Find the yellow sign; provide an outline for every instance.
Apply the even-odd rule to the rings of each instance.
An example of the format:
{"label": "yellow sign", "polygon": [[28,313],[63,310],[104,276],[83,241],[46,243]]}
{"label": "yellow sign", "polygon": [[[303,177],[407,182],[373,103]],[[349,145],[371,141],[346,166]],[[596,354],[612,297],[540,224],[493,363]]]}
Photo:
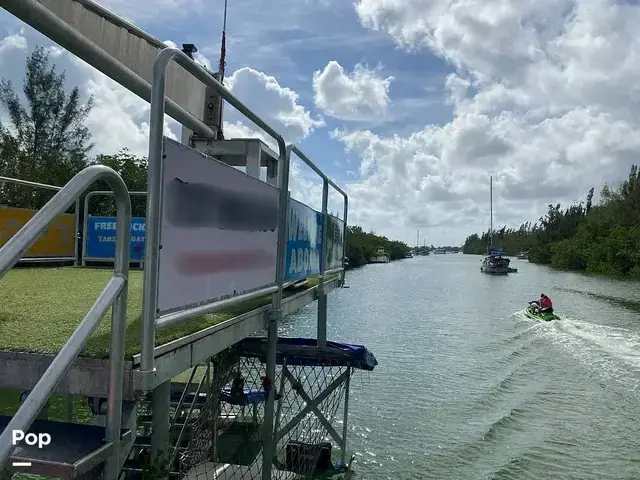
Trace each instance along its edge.
{"label": "yellow sign", "polygon": [[[25,257],[33,258],[36,257],[73,257],[75,250],[75,215],[71,214],[61,214],[49,227],[35,244],[26,252]],[[0,247],[6,244],[10,238],[14,235],[35,215],[36,211],[27,209],[0,206]]]}

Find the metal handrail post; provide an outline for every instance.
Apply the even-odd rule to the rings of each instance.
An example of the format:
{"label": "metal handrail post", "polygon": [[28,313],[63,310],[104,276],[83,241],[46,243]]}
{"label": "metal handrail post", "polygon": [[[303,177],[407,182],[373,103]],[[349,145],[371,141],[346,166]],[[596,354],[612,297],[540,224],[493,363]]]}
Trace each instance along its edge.
{"label": "metal handrail post", "polygon": [[321,239],[320,274],[319,278],[318,291],[317,336],[317,343],[319,347],[325,347],[327,338],[327,295],[324,289],[324,277],[326,269],[327,260],[328,226],[328,193],[329,183],[327,178],[323,179],[322,204],[322,211],[323,223]]}
{"label": "metal handrail post", "polygon": [[343,287],[345,283],[346,271],[346,264],[345,260],[346,250],[347,236],[348,228],[347,224],[348,214],[348,197],[345,192],[344,197],[344,217],[343,240],[342,263],[343,270],[341,274],[341,283]]}
{"label": "metal handrail post", "polygon": [[277,141],[279,147],[280,163],[284,162],[287,157],[287,149],[283,138],[277,132],[245,106],[205,69],[197,64],[178,48],[168,47],[159,53],[154,65],[151,98],[147,193],[147,216],[143,287],[142,338],[140,368],[141,373],[154,373],[155,324],[157,313],[157,294],[161,222],[162,193],[163,133],[164,124],[166,79],[168,65],[174,60],[203,83],[209,86],[226,101]]}
{"label": "metal handrail post", "polygon": [[112,186],[116,204],[116,245],[114,259],[114,275],[124,278],[127,283],[116,299],[112,306],[110,363],[106,428],[106,439],[114,445],[114,455],[110,456],[105,467],[105,480],[117,479],[120,471],[121,447],[120,449],[121,437],[124,365],[127,306],[130,245],[130,229],[132,213],[131,198],[125,184],[124,189],[118,190]]}
{"label": "metal handrail post", "polygon": [[[287,146],[286,150],[285,159],[282,164],[279,188],[279,206],[277,252],[276,269],[276,281],[278,289],[272,296],[272,305],[268,321],[267,334],[266,376],[273,382],[275,381],[278,337],[278,323],[282,316],[282,303],[283,289],[286,272],[286,256],[289,219],[288,211],[289,201],[289,176],[291,152],[291,146]],[[275,446],[273,433],[274,423],[274,405],[275,397],[273,387],[268,393],[265,405],[263,427],[263,437],[262,480],[271,480],[271,473],[275,451]]]}
{"label": "metal handrail post", "polygon": [[82,260],[81,264],[84,268],[86,265],[86,254],[88,242],[88,237],[87,233],[88,227],[88,215],[90,198],[92,197],[92,192],[88,192],[85,196],[84,200],[83,221],[83,237]]}
{"label": "metal handrail post", "polygon": [[78,248],[80,221],[80,204],[81,206],[80,198],[77,198],[75,203],[74,234],[73,236],[74,240],[74,266],[78,266],[79,260],[79,248]]}

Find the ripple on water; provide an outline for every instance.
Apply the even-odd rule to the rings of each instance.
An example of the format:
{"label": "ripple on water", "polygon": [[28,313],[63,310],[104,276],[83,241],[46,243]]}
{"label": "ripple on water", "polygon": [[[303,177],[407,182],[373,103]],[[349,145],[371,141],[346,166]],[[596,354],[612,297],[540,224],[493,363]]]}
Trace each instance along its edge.
{"label": "ripple on water", "polygon": [[[378,358],[379,365],[371,375],[354,375],[350,400],[349,445],[358,454],[354,465],[359,479],[541,479],[640,479],[640,404],[636,393],[640,380],[640,322],[634,323],[620,304],[612,304],[592,295],[587,298],[579,291],[596,291],[599,281],[518,262],[520,274],[500,279],[479,275],[477,257],[459,256],[421,258],[348,272],[349,290],[341,290],[329,296],[329,338],[366,345]],[[534,323],[516,311],[542,288],[552,295],[565,322]],[[281,331],[291,336],[315,336],[315,308],[307,308],[282,324]],[[602,285],[606,294],[611,294],[609,286]]]}

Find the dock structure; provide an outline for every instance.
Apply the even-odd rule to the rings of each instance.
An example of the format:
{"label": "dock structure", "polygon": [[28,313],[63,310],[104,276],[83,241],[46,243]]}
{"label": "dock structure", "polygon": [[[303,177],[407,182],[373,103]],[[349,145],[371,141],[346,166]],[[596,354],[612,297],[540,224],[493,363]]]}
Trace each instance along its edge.
{"label": "dock structure", "polygon": [[[144,478],[253,479],[324,477],[346,471],[349,382],[354,369],[373,370],[378,361],[364,346],[341,344],[327,340],[327,294],[343,285],[348,196],[297,147],[289,144],[218,81],[220,77],[192,61],[193,45],[180,49],[168,46],[91,0],[0,0],[0,6],[151,104],[147,191],[130,193],[121,177],[112,169],[94,164],[60,187],[1,177],[0,182],[55,191],[53,198],[38,212],[12,212],[21,224],[0,249],[0,316],[0,410],[0,476],[14,472],[70,478],[118,480]],[[290,198],[288,169],[294,154],[314,170],[323,182],[321,212]],[[222,107],[226,101],[274,140],[278,153],[259,139],[224,139],[221,134]],[[318,311],[317,338],[278,338],[278,321],[316,300]],[[90,197],[113,195],[116,206],[116,217],[91,216]],[[163,128],[165,112],[183,125],[182,144],[165,137]],[[345,198],[342,219],[328,213],[328,194],[331,187]],[[73,267],[14,269],[20,262],[45,263],[56,261],[73,262]],[[146,216],[132,217],[131,198],[145,197]],[[108,183],[110,191],[86,192],[98,179]],[[86,267],[95,262],[113,265],[113,269]],[[334,445],[340,450],[339,462],[333,456]],[[64,399],[53,408],[52,397]],[[342,433],[336,429],[336,419],[342,423]],[[110,322],[102,321],[111,312]]]}

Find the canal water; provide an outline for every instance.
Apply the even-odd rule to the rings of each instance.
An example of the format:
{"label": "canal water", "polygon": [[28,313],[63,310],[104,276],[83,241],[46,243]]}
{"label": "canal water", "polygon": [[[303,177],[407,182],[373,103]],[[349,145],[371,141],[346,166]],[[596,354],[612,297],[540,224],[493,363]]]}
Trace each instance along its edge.
{"label": "canal water", "polygon": [[[363,344],[375,354],[380,364],[373,373],[356,372],[351,383],[349,447],[356,455],[354,466],[358,479],[580,479],[640,479],[640,283],[556,271],[513,258],[512,263],[520,272],[502,278],[480,274],[480,257],[458,254],[423,257],[370,266],[347,272],[347,288],[332,292],[329,297],[328,337],[332,340]],[[536,324],[518,312],[542,292],[550,296],[562,321]],[[316,307],[314,303],[282,322],[281,336],[315,336]]]}

